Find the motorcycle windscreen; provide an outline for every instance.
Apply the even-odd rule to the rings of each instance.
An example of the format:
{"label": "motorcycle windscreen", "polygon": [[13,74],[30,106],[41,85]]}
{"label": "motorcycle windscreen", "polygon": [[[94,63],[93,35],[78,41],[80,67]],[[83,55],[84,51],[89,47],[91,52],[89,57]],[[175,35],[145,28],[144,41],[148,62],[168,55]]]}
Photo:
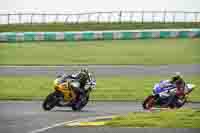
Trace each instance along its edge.
{"label": "motorcycle windscreen", "polygon": [[153,87],[153,92],[154,94],[158,94],[162,92],[163,90],[160,86],[159,84],[155,84],[154,89]]}
{"label": "motorcycle windscreen", "polygon": [[155,84],[153,91],[154,94],[159,94],[168,90],[174,89],[176,87],[173,86],[165,88],[161,87],[160,86],[159,82],[158,84]]}

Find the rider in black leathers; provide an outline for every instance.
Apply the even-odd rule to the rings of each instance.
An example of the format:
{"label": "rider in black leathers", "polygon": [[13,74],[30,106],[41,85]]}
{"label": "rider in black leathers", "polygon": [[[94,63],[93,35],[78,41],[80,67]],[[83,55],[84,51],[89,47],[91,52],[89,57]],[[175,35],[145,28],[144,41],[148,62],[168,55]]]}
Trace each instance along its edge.
{"label": "rider in black leathers", "polygon": [[73,88],[77,94],[81,95],[79,96],[84,96],[85,94],[85,85],[89,82],[91,81],[90,74],[87,68],[82,68],[80,72],[74,74],[68,75],[64,74],[59,76],[58,79],[59,77],[59,84],[66,82],[69,78],[70,79],[78,81],[80,83],[80,87],[78,88]]}

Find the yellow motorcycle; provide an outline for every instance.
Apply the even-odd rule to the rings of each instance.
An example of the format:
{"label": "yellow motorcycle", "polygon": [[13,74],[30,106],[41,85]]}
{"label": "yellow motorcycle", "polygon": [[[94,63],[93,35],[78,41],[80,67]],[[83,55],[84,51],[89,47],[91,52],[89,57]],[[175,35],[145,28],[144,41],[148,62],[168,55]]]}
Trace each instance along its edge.
{"label": "yellow motorcycle", "polygon": [[80,88],[80,84],[78,80],[74,79],[68,79],[63,83],[59,84],[58,81],[60,79],[55,79],[54,82],[54,92],[50,93],[45,99],[42,105],[43,109],[46,111],[48,111],[52,109],[57,106],[58,107],[70,107],[75,111],[79,111],[84,107],[86,106],[89,100],[90,93],[96,86],[96,81],[92,74],[89,74],[90,78],[90,81],[87,82],[84,88],[84,94],[83,96],[78,93],[79,92],[75,90],[78,88]]}

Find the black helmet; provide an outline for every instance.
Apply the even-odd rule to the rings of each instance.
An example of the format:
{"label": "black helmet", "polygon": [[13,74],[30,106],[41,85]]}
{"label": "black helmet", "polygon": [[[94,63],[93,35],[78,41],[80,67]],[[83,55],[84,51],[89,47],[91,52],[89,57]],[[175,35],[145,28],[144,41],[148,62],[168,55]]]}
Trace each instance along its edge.
{"label": "black helmet", "polygon": [[81,72],[83,72],[87,74],[89,73],[87,68],[81,68]]}
{"label": "black helmet", "polygon": [[89,73],[87,68],[83,68],[82,70],[81,68],[81,71],[78,75],[79,82],[81,83],[81,86],[84,86],[89,78]]}
{"label": "black helmet", "polygon": [[176,72],[174,76],[173,74],[171,81],[174,83],[182,79],[182,77],[180,73],[181,72]]}

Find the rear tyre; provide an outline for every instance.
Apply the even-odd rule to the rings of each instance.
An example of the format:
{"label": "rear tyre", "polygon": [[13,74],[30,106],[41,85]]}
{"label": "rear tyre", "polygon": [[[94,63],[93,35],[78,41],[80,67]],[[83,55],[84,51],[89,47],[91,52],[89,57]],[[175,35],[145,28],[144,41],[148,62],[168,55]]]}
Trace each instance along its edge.
{"label": "rear tyre", "polygon": [[187,101],[188,100],[184,97],[183,99],[176,98],[176,105],[175,103],[176,107],[177,108],[181,108],[183,105],[184,107],[184,105]]}
{"label": "rear tyre", "polygon": [[46,98],[43,103],[42,106],[45,111],[49,111],[55,107],[57,103],[57,99],[55,93],[54,91],[54,93],[50,93]]}
{"label": "rear tyre", "polygon": [[143,108],[147,110],[152,108],[155,104],[155,97],[151,95],[147,97],[144,101],[142,105],[143,105]]}
{"label": "rear tyre", "polygon": [[83,107],[85,107],[87,104],[89,100],[89,96],[87,96],[83,99],[78,98],[77,102],[75,102],[72,106],[72,110],[75,111],[81,111]]}

